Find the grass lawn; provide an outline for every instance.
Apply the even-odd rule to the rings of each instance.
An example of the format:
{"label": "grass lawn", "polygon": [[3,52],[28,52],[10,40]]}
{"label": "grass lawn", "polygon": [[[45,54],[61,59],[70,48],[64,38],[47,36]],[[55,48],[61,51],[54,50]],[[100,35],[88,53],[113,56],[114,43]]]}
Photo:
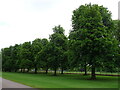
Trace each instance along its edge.
{"label": "grass lawn", "polygon": [[85,76],[77,74],[67,74],[63,75],[53,76],[49,74],[50,75],[42,74],[36,74],[20,73],[13,73],[3,72],[2,75],[2,77],[10,80],[24,84],[35,88],[118,88],[118,77],[108,76],[97,76],[97,80],[89,80],[90,76]]}

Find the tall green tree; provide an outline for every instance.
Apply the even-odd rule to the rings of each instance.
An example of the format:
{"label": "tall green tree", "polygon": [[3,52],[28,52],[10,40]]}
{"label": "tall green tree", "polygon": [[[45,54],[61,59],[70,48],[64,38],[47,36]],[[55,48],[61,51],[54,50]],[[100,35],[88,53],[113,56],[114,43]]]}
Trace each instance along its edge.
{"label": "tall green tree", "polygon": [[11,61],[10,55],[11,57],[11,52],[9,48],[6,48],[2,49],[2,70],[6,72],[7,71],[11,72],[9,71],[11,71],[10,59]]}
{"label": "tall green tree", "polygon": [[[118,52],[119,52],[117,56],[116,54],[116,56],[114,64],[118,67],[116,68],[120,68],[120,20],[115,20],[113,21],[115,25],[115,36],[119,42],[119,48]],[[119,70],[120,72],[120,69]]]}
{"label": "tall green tree", "polygon": [[53,29],[53,33],[54,32],[50,37],[50,42],[51,42],[58,48],[60,48],[58,49],[62,52],[61,53],[58,58],[60,62],[61,74],[63,74],[63,70],[67,67],[67,61],[68,63],[67,59],[68,61],[67,57],[67,53],[68,45],[67,47],[68,41],[68,40],[66,36],[64,35],[64,31],[66,31],[62,28],[64,27],[61,27],[59,24],[57,27],[56,25]]}
{"label": "tall green tree", "polygon": [[38,51],[39,53],[42,49],[42,44],[41,39],[37,38],[39,39],[35,39],[32,43],[32,54],[33,58],[32,63],[33,61],[33,66],[35,69],[35,73],[37,73],[37,71],[40,66],[40,64],[38,56]]}
{"label": "tall green tree", "polygon": [[2,64],[3,71],[9,71],[9,72],[13,71],[17,71],[18,67],[17,66],[17,61],[16,54],[17,56],[16,50],[16,46],[10,46],[10,47],[2,49],[2,62],[3,66]]}
{"label": "tall green tree", "polygon": [[[96,67],[103,62],[108,62],[110,61],[107,59],[104,58],[107,57],[111,57],[112,59],[113,60],[114,55],[116,54],[116,50],[118,46],[118,44],[116,38],[115,39],[113,34],[114,26],[114,25],[111,18],[111,14],[107,9],[102,6],[87,4],[89,5],[85,4],[87,5],[82,5],[77,9],[73,11],[72,21],[72,25],[73,29],[70,33],[70,38],[71,42],[75,42],[73,43],[74,51],[75,57],[78,58],[74,61],[78,60],[80,63],[80,60],[85,63],[89,64],[91,67],[91,79],[96,79],[95,70]],[[84,57],[88,57],[88,58],[83,60]],[[110,60],[112,62],[114,61],[112,61]]]}
{"label": "tall green tree", "polygon": [[118,20],[118,24],[117,33],[117,37],[120,43],[120,20]]}
{"label": "tall green tree", "polygon": [[41,40],[42,45],[42,49],[38,52],[37,56],[37,60],[39,60],[40,66],[41,68],[45,69],[47,75],[48,71],[50,65],[49,62],[48,58],[49,60],[49,54],[52,52],[49,52],[49,44],[48,40],[44,38],[44,39]]}
{"label": "tall green tree", "polygon": [[120,71],[120,20],[118,20],[118,27],[117,32],[117,36],[119,43],[119,50],[118,59],[116,60],[117,62],[115,63],[118,63],[117,66],[119,69],[119,73]]}
{"label": "tall green tree", "polygon": [[57,70],[60,66],[60,57],[62,53],[61,49],[59,47],[55,46],[56,45],[52,42],[51,42],[48,44],[48,48],[47,48],[49,52],[49,56],[48,60],[50,65],[50,68],[54,70],[54,76],[58,75],[57,74]]}
{"label": "tall green tree", "polygon": [[21,58],[20,62],[19,60],[20,64],[21,70],[22,68],[24,73],[26,68],[27,70],[28,68],[28,72],[32,67],[32,57],[31,46],[31,42],[25,42],[21,45],[20,50],[20,54],[19,52],[20,56],[20,60]]}
{"label": "tall green tree", "polygon": [[19,68],[19,58],[18,54],[19,50],[19,45],[17,44],[15,44],[12,49],[12,58],[14,66],[14,71],[16,72]]}

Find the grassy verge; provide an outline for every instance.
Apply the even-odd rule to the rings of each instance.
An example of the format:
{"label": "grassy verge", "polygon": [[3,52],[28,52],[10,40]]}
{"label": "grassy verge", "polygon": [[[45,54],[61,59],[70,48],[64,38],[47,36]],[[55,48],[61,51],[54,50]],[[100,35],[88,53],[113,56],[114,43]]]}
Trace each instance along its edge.
{"label": "grassy verge", "polygon": [[19,73],[12,73],[4,72],[2,73],[3,78],[4,78],[17,82],[30,86],[36,88],[117,88],[118,86],[118,77],[106,76],[97,76],[97,80],[89,80],[90,76],[85,76],[77,74],[69,74],[63,75],[53,76],[49,74],[50,75],[40,74],[35,74]]}

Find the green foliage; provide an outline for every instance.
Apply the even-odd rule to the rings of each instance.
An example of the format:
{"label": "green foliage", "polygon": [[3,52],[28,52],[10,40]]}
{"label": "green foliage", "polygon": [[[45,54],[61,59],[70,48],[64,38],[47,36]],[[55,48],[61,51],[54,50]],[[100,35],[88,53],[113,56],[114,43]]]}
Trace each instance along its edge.
{"label": "green foliage", "polygon": [[33,62],[33,66],[35,69],[35,73],[37,73],[37,68],[40,67],[40,62],[39,61],[38,54],[42,49],[42,40],[40,39],[35,39],[32,43],[32,48]]}
{"label": "green foliage", "polygon": [[[40,66],[41,67],[46,70],[48,70],[50,64],[49,63],[49,59],[48,61],[50,52],[49,49],[49,43],[47,39],[42,39],[42,45],[43,45],[41,50],[37,53],[37,55],[36,59],[39,60]],[[47,74],[47,71],[46,72]]]}
{"label": "green foliage", "polygon": [[59,25],[60,26],[56,26],[53,28],[53,32],[54,32],[50,37],[50,42],[52,45],[51,44],[52,47],[50,48],[54,48],[52,50],[54,51],[51,51],[53,55],[50,57],[50,61],[53,61],[51,63],[53,68],[54,67],[55,67],[55,71],[59,66],[61,69],[61,74],[63,74],[63,70],[67,67],[67,61],[68,63],[67,59],[68,61],[67,56],[67,54],[66,53],[68,48],[67,47],[67,42],[68,42],[67,38],[64,34],[64,29]]}
{"label": "green foliage", "polygon": [[116,30],[117,28],[116,34],[118,41],[119,39],[119,45],[120,43],[120,20],[116,21]]}
{"label": "green foliage", "polygon": [[[119,68],[120,68],[120,20],[115,20],[113,21],[115,25],[115,35],[114,35],[117,39],[119,42],[119,47],[118,51],[119,53],[115,56],[115,60],[116,59],[114,64]],[[120,72],[120,69],[119,70]]]}
{"label": "green foliage", "polygon": [[[113,62],[113,58],[113,57],[116,53],[117,55],[118,43],[115,37],[114,39],[114,33],[113,35],[114,29],[114,25],[111,18],[111,14],[107,9],[102,6],[87,4],[89,5],[85,4],[87,5],[82,5],[77,9],[73,11],[72,22],[73,29],[70,33],[69,39],[70,37],[70,42],[73,44],[71,48],[73,48],[72,50],[75,54],[74,58],[75,57],[76,58],[75,61],[77,60],[76,64],[77,62],[78,64],[80,60],[85,63],[92,65],[92,77],[95,78],[95,67],[102,63],[107,63],[104,61],[108,60],[108,57],[112,57],[111,58],[109,62]],[[84,60],[84,57],[89,57],[88,59],[86,58]]]}
{"label": "green foliage", "polygon": [[60,34],[64,34],[64,30],[65,31],[63,28],[63,26],[62,28],[59,24],[59,26],[55,26],[53,29],[53,32],[56,33]]}
{"label": "green foliage", "polygon": [[13,72],[16,64],[15,60],[14,62],[13,59],[13,47],[11,46],[8,48],[6,48],[2,49],[2,65],[3,63],[2,67],[4,71],[12,71],[13,69]]}
{"label": "green foliage", "polygon": [[32,54],[31,49],[31,42],[26,42],[22,44],[20,50],[20,58],[21,56],[20,65],[21,69],[23,69],[27,68],[28,69],[33,67],[31,67],[32,65],[32,59],[31,61],[32,57],[31,59]]}
{"label": "green foliage", "polygon": [[[31,42],[24,42],[23,44],[11,46],[7,48],[3,48],[2,51],[2,57],[3,61],[2,64],[3,71],[10,71],[8,72],[15,71],[15,72],[20,69],[22,70],[20,71],[25,71],[26,68],[28,71],[32,69],[32,70],[35,69],[35,73],[37,73],[38,69],[41,69],[46,70],[46,75],[48,71],[48,69],[54,70],[55,71],[54,75],[56,75],[56,72],[58,69],[61,70],[61,74],[63,74],[63,71],[66,70],[72,69],[73,70],[78,70],[80,71],[81,69],[85,71],[85,74],[87,74],[87,67],[91,68],[92,76],[94,80],[95,76],[95,69],[99,70],[114,71],[116,71],[120,65],[119,61],[120,55],[120,47],[118,47],[120,43],[120,32],[120,21],[116,20],[113,21],[111,17],[111,12],[106,8],[102,6],[87,4],[85,5],[81,5],[80,7],[73,11],[72,20],[72,25],[73,29],[71,30],[68,39],[65,35],[64,32],[65,32],[64,28],[59,25],[54,27],[53,30],[53,34],[50,35],[49,40],[45,38],[42,39],[38,38],[34,40]],[[109,70],[109,68],[113,69]]]}

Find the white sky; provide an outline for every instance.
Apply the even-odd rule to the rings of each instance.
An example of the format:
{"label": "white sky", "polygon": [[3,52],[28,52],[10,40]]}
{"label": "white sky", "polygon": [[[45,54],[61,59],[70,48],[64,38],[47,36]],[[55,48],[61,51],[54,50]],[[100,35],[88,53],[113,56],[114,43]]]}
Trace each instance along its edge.
{"label": "white sky", "polygon": [[103,6],[108,8],[112,13],[112,18],[114,19],[118,19],[118,1],[120,0],[0,0],[0,49],[5,47],[9,47],[11,45],[18,44],[22,43],[26,41],[32,41],[37,38],[49,38],[49,35],[52,34],[52,28],[55,26],[60,24],[65,30],[65,34],[68,35],[69,31],[72,27],[71,28],[71,23],[72,11],[79,7],[82,4],[89,4],[90,2],[93,4],[103,5]]}

